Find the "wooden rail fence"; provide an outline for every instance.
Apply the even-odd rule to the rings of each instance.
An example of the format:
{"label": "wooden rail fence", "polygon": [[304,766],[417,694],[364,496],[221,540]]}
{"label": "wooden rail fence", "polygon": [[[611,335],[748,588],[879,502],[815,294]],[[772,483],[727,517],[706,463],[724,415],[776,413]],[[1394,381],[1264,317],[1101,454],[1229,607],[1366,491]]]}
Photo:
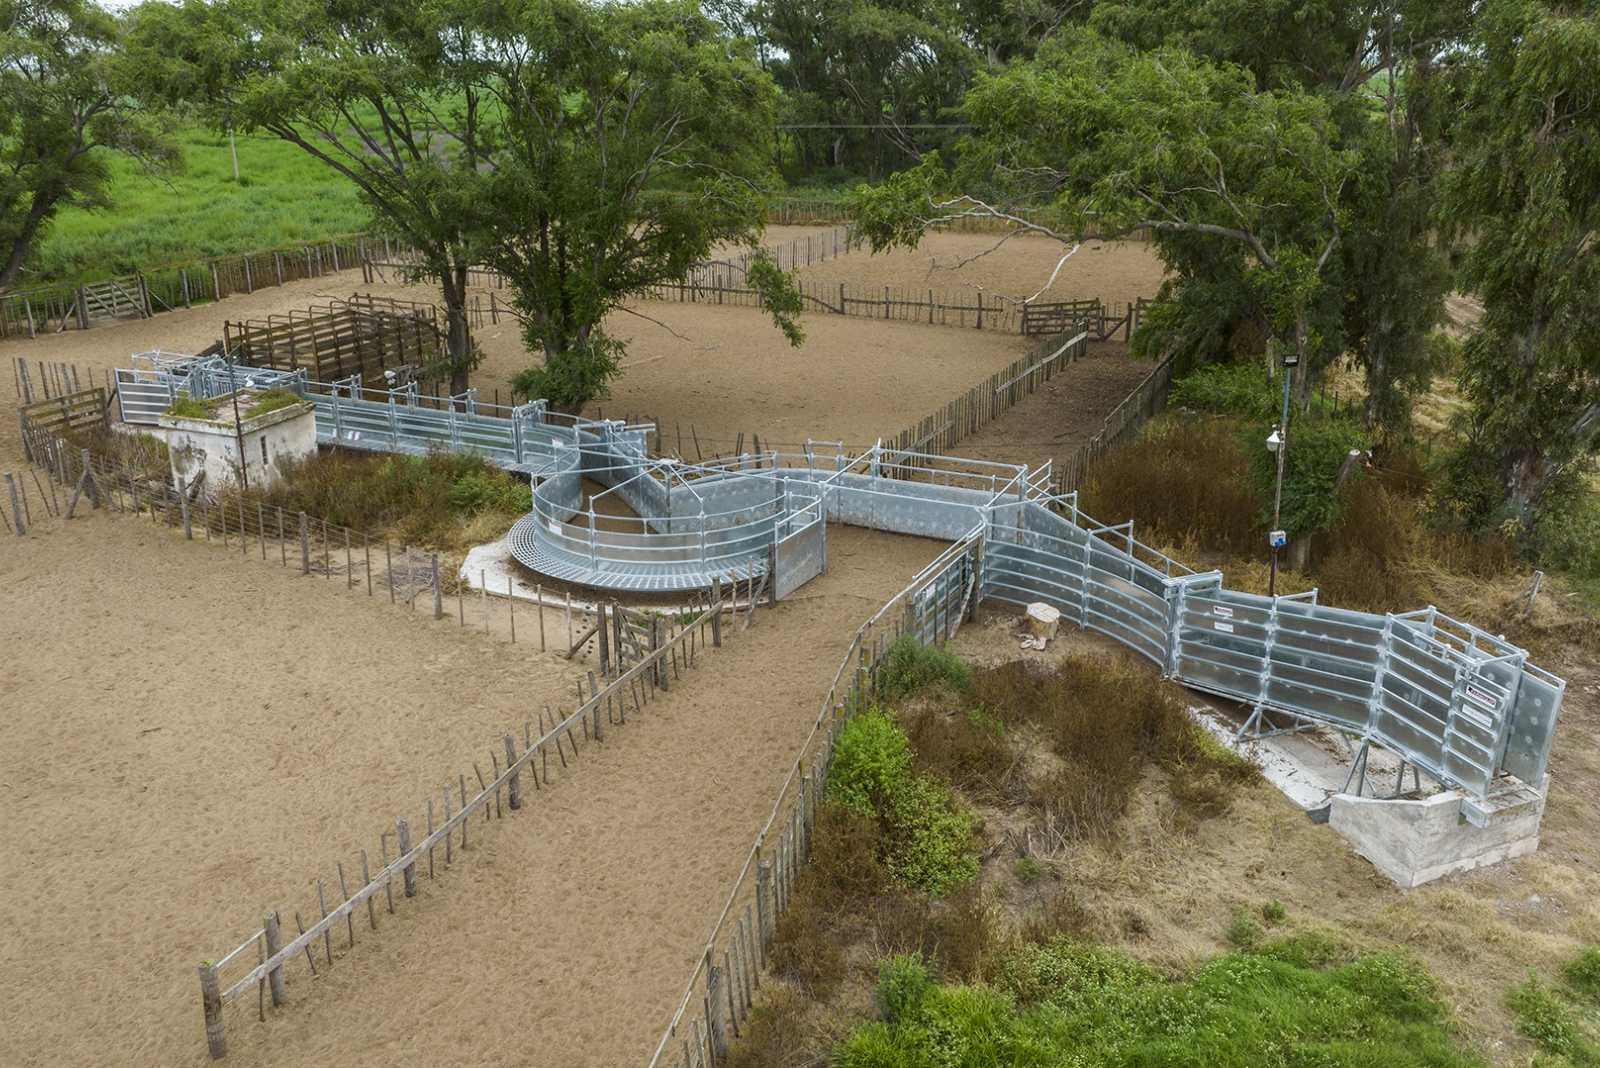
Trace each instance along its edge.
{"label": "wooden rail fence", "polygon": [[388,368],[410,365],[418,370],[438,363],[447,348],[436,305],[357,295],[342,301],[335,301],[260,319],[224,322],[223,346],[229,356],[247,365],[286,370],[305,369],[314,381],[332,382],[355,373],[375,375]]}
{"label": "wooden rail fence", "polygon": [[223,299],[229,296],[353,269],[385,245],[385,239],[357,233],[315,243],[203,260],[188,264],[151,267],[129,275],[81,285],[46,286],[0,294],[0,339],[35,336],[71,329],[86,329],[133,314],[145,316]]}

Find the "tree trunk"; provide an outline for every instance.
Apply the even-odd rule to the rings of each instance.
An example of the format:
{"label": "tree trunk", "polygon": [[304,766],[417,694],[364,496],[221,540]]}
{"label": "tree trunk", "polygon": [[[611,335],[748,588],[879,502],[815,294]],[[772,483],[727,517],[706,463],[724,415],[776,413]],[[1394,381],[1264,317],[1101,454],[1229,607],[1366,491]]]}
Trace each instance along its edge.
{"label": "tree trunk", "polygon": [[65,191],[52,185],[35,191],[31,199],[28,213],[24,218],[20,229],[12,241],[3,266],[0,270],[0,291],[10,289],[16,282],[27,253],[32,246],[44,221]]}
{"label": "tree trunk", "polygon": [[468,389],[472,350],[466,304],[467,268],[465,264],[452,266],[441,278],[446,314],[446,351],[450,374],[449,390],[452,395],[464,393]]}

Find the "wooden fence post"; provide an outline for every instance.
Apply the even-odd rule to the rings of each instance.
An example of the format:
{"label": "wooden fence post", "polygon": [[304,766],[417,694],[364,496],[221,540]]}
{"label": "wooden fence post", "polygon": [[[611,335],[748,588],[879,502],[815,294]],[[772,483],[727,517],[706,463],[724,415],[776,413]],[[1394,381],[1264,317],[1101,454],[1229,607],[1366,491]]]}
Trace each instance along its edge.
{"label": "wooden fence post", "polygon": [[202,994],[202,1002],[208,1051],[211,1059],[220,1059],[226,1055],[226,1044],[223,1026],[221,993],[215,967],[208,962],[200,965],[198,971]]}
{"label": "wooden fence post", "polygon": [[725,1063],[728,1052],[728,1040],[725,1017],[726,1013],[726,999],[723,990],[727,980],[724,970],[713,963],[709,950],[706,956],[707,978],[707,1027],[710,1041],[713,1064]]}
{"label": "wooden fence post", "polygon": [[[404,858],[411,850],[411,843],[409,827],[406,820],[402,818],[397,820],[396,827],[399,855]],[[414,859],[402,868],[405,897],[414,897],[416,893],[416,875]]]}
{"label": "wooden fence post", "polygon": [[[280,920],[275,911],[264,916],[263,924],[268,958],[274,957],[281,950]],[[275,1007],[284,1004],[286,1000],[285,980],[281,963],[270,970],[268,974],[272,1003]]]}
{"label": "wooden fence post", "polygon": [[776,917],[774,913],[774,880],[771,862],[762,859],[757,865],[756,897],[757,903],[758,939],[761,949],[762,960],[765,960],[775,929]]}
{"label": "wooden fence post", "polygon": [[14,520],[14,531],[18,537],[26,535],[26,525],[24,517],[25,513],[19,503],[18,493],[13,473],[7,472],[5,476]]}
{"label": "wooden fence post", "polygon": [[434,619],[441,619],[443,615],[442,598],[442,591],[440,583],[438,565],[438,554],[434,552],[431,556],[431,577],[433,590],[434,612]]}
{"label": "wooden fence post", "polygon": [[721,627],[720,623],[722,603],[722,581],[719,575],[713,579],[713,609],[711,617],[712,643],[714,648],[721,648]]}
{"label": "wooden fence post", "polygon": [[[520,772],[513,772],[508,780],[509,807],[513,810],[521,809],[522,801],[520,782]],[[517,758],[515,743],[512,734],[505,734],[504,743],[508,770],[514,766]]]}
{"label": "wooden fence post", "polygon": [[299,530],[302,566],[302,574],[310,574],[310,559],[308,533],[308,516],[302,510],[299,514]]}

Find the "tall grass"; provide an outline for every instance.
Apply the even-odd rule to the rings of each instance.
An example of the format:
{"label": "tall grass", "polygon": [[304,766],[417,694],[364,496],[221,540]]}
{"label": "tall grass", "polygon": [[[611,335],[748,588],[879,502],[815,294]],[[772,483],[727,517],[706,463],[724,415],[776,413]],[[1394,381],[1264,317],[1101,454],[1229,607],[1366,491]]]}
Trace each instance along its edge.
{"label": "tall grass", "polygon": [[1003,966],[998,983],[983,986],[935,985],[904,960],[884,969],[878,1001],[895,1005],[893,1015],[861,1027],[835,1050],[831,1063],[841,1068],[900,1068],[912,1065],[1004,1065],[1015,1068],[1067,1065],[1204,1065],[1216,1068],[1265,1068],[1284,1065],[1356,1066],[1394,1064],[1463,1068],[1483,1063],[1453,1042],[1445,1009],[1429,976],[1405,958],[1379,954],[1328,968],[1313,968],[1263,955],[1239,953],[1215,958],[1183,981],[1167,982],[1150,969],[1112,952],[1062,940],[1043,947],[1021,946]]}
{"label": "tall grass", "polygon": [[411,544],[450,553],[495,538],[531,508],[531,491],[528,484],[471,454],[438,452],[424,456],[359,454],[332,449],[283,466],[282,478],[260,496],[264,504],[323,518],[335,525],[372,533],[386,533]]}
{"label": "tall grass", "polygon": [[109,206],[103,209],[66,208],[53,223],[29,266],[22,285],[89,281],[167,264],[182,265],[201,259],[323,240],[367,229],[371,217],[354,185],[294,146],[268,136],[237,136],[240,180],[234,181],[227,136],[186,124],[177,133],[183,165],[167,175],[148,173],[135,161],[119,156],[110,157]]}

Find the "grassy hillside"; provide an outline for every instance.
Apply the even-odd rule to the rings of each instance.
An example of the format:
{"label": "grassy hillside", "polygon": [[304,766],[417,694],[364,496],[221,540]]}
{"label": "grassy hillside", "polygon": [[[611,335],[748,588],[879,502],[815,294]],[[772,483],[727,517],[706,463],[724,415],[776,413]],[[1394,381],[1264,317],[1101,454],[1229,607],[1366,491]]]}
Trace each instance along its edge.
{"label": "grassy hillside", "polygon": [[295,147],[268,137],[238,137],[240,181],[234,182],[227,138],[196,127],[184,127],[179,134],[184,166],[169,175],[150,175],[136,161],[114,157],[110,208],[92,211],[75,208],[63,211],[43,243],[29,280],[33,284],[94,279],[169,263],[188,263],[211,256],[273,248],[363,230],[369,219],[353,185]]}

